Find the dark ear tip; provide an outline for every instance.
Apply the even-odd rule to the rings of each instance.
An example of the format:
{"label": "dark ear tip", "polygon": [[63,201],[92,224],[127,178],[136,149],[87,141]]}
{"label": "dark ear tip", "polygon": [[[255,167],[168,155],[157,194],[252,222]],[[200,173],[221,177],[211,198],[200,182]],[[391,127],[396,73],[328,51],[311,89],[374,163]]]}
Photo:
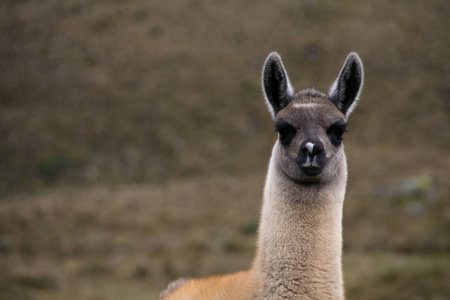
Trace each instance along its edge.
{"label": "dark ear tip", "polygon": [[359,56],[356,52],[351,52],[347,57],[346,61],[349,62],[355,63],[361,66],[363,66],[362,62]]}
{"label": "dark ear tip", "polygon": [[265,65],[268,63],[277,62],[281,61],[281,59],[280,55],[276,52],[272,52],[267,56],[266,60]]}

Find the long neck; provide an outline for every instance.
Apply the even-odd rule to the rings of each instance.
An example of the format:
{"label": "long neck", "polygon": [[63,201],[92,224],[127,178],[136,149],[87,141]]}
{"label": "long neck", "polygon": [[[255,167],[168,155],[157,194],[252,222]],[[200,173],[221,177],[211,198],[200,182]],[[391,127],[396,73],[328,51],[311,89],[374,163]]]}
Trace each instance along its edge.
{"label": "long neck", "polygon": [[342,213],[347,174],[345,155],[342,155],[339,173],[333,181],[328,183],[307,186],[298,184],[290,180],[286,176],[276,165],[277,145],[275,145],[269,167],[264,194],[264,198],[259,231],[258,250],[253,267],[259,278],[259,294],[261,299],[344,299],[341,266],[342,242]]}

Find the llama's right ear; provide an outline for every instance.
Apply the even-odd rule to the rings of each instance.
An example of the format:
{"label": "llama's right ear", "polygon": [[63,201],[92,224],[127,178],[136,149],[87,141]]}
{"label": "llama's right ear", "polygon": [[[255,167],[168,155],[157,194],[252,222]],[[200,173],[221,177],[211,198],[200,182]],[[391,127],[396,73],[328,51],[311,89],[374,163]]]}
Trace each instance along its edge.
{"label": "llama's right ear", "polygon": [[353,52],[348,55],[344,64],[338,76],[329,91],[329,95],[330,99],[336,106],[347,118],[355,108],[359,98],[362,89],[364,78],[363,64],[362,64],[361,60],[356,52]]}
{"label": "llama's right ear", "polygon": [[293,97],[293,90],[287,74],[280,57],[277,53],[273,52],[266,58],[263,69],[262,82],[263,91],[267,106],[274,120],[277,113],[282,109],[287,106]]}

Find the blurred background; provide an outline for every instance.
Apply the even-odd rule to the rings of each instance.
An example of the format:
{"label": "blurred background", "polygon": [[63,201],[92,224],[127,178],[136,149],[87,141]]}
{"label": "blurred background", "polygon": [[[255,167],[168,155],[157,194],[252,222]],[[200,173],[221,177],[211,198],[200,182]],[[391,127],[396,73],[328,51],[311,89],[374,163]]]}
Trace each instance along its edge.
{"label": "blurred background", "polygon": [[345,143],[349,166],[349,180],[344,215],[344,274],[348,299],[450,299],[450,38],[450,4],[447,0],[347,1],[317,0],[290,1],[122,0],[3,0],[0,4],[0,300],[57,299],[157,299],[160,291],[171,281],[181,276],[195,277],[226,273],[248,268],[253,257],[264,179],[270,152],[276,136],[261,93],[260,75],[263,62],[270,51],[279,51],[296,90],[312,86],[326,93],[350,51],[358,51],[365,67],[365,84],[359,106],[351,117]]}

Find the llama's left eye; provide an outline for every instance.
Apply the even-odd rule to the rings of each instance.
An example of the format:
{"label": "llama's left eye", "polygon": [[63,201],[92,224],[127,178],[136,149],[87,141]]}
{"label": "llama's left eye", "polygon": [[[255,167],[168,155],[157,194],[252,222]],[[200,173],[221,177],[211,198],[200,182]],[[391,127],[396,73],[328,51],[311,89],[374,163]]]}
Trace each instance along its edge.
{"label": "llama's left eye", "polygon": [[340,120],[329,127],[327,131],[327,134],[332,144],[336,145],[334,146],[339,146],[342,142],[343,138],[343,134],[348,130],[346,130],[347,124],[342,120]]}
{"label": "llama's left eye", "polygon": [[337,128],[333,130],[332,133],[334,135],[340,139],[342,139],[342,136],[344,132],[342,129],[338,128]]}

